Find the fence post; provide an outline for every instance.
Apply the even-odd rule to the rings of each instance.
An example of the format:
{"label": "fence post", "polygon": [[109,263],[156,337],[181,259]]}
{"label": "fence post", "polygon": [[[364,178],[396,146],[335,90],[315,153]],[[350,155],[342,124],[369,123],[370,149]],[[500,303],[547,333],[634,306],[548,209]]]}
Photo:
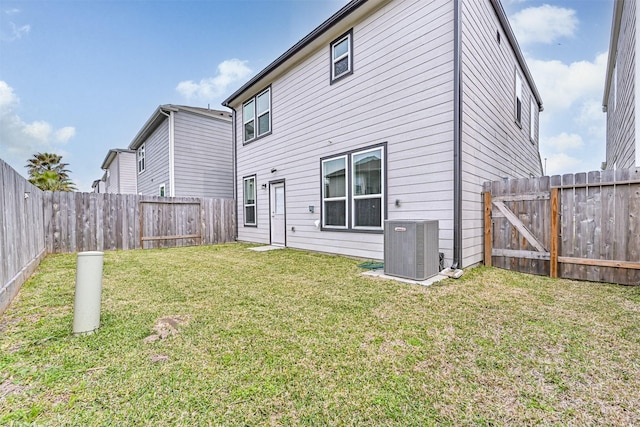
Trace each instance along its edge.
{"label": "fence post", "polygon": [[484,262],[485,266],[492,266],[492,224],[491,220],[492,202],[491,193],[487,191],[483,193],[484,201]]}
{"label": "fence post", "polygon": [[550,265],[550,278],[558,278],[558,243],[559,239],[558,216],[559,208],[558,204],[559,198],[559,188],[552,188],[550,193],[551,201],[551,230]]}

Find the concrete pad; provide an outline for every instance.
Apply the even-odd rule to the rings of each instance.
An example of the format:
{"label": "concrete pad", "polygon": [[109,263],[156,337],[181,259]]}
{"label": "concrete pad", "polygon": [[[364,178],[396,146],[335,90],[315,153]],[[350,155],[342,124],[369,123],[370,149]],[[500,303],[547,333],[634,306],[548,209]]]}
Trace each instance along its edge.
{"label": "concrete pad", "polygon": [[261,246],[249,248],[248,249],[253,251],[262,252],[274,250],[284,249],[284,247],[280,246],[266,245],[268,246]]}
{"label": "concrete pad", "polygon": [[377,269],[368,271],[361,273],[365,276],[380,278],[389,280],[393,280],[409,284],[415,284],[425,286],[429,286],[444,279],[448,278],[447,276],[440,274],[431,277],[423,281],[418,281],[410,279],[393,276],[385,275],[383,269]]}

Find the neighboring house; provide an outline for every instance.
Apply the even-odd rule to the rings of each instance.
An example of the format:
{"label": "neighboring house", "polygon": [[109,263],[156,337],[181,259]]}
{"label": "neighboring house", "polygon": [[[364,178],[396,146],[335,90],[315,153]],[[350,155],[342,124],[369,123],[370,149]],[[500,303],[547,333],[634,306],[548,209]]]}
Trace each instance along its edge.
{"label": "neighboring house", "polygon": [[615,0],[607,70],[603,102],[603,111],[607,113],[606,136],[606,161],[603,165],[603,169],[631,168],[640,165],[640,120],[636,120],[635,112],[640,110],[640,97],[636,96],[635,82],[640,82],[640,69],[636,62],[636,49],[640,48],[636,26],[638,14],[637,2],[629,0]]}
{"label": "neighboring house", "polygon": [[236,185],[238,205],[238,239],[382,260],[384,219],[426,219],[439,221],[439,247],[452,267],[467,267],[482,261],[483,236],[482,182],[510,177],[529,177],[543,174],[538,148],[538,113],[543,109],[541,100],[499,0],[455,1],[451,0],[353,0],[223,101],[235,112]]}
{"label": "neighboring house", "polygon": [[106,177],[106,172],[101,179],[95,180],[93,181],[92,186],[92,192],[95,193],[105,193],[106,191],[106,185],[105,181]]}
{"label": "neighboring house", "polygon": [[189,197],[234,198],[233,186],[232,129],[231,116],[229,112],[177,105],[161,105],[155,111],[131,143],[128,149],[136,151],[137,190],[139,194],[172,197]]}
{"label": "neighboring house", "polygon": [[106,156],[101,167],[105,172],[105,193],[137,194],[136,152],[132,150],[122,149],[111,149]]}

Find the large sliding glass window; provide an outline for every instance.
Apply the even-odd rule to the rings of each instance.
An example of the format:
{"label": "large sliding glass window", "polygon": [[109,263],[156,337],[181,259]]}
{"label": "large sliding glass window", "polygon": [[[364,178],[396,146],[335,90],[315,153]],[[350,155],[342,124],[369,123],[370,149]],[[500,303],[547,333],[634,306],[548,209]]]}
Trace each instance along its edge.
{"label": "large sliding glass window", "polygon": [[256,179],[255,175],[253,176],[243,178],[244,214],[244,226],[256,226]]}
{"label": "large sliding glass window", "polygon": [[360,150],[321,160],[322,176],[322,225],[324,229],[373,230],[382,230],[385,211],[385,169],[384,146],[379,146],[374,148]]}

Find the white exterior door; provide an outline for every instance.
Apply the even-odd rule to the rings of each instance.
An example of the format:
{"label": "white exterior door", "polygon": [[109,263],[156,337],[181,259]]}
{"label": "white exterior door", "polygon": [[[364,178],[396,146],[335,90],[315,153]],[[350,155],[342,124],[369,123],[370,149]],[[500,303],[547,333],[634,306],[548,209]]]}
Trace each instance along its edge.
{"label": "white exterior door", "polygon": [[271,245],[285,246],[286,242],[285,235],[285,186],[284,182],[279,182],[270,184],[270,199],[271,219],[270,223],[271,231]]}

